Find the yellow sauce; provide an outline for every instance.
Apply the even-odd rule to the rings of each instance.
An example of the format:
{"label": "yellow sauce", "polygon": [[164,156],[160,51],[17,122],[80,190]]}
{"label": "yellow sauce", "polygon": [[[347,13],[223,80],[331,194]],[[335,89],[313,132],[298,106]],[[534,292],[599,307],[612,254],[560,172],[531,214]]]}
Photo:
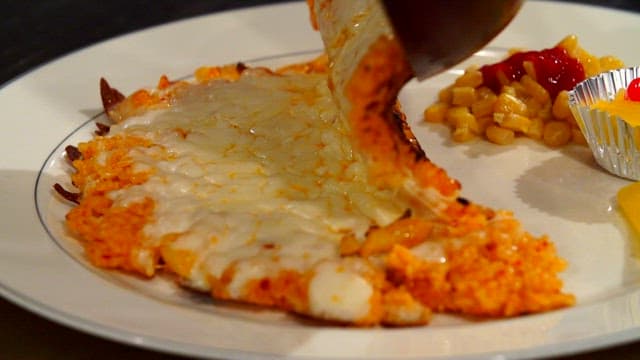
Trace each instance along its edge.
{"label": "yellow sauce", "polygon": [[640,233],[640,182],[636,182],[620,189],[617,195],[617,201],[623,213],[633,228],[635,229],[636,233]]}
{"label": "yellow sauce", "polygon": [[608,112],[610,115],[618,116],[632,126],[640,126],[640,102],[632,101],[625,99],[625,91],[623,90],[617,93],[615,98],[611,101],[603,100],[599,100],[591,106],[593,108]]}

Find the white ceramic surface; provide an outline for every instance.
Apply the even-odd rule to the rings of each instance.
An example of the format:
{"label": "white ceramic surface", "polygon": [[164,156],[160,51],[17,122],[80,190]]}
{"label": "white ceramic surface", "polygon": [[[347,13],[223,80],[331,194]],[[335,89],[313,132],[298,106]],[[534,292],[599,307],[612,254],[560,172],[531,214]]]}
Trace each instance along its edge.
{"label": "white ceramic surface", "polygon": [[[549,234],[570,266],[563,275],[567,289],[578,296],[577,306],[548,313],[503,320],[471,321],[453,316],[437,316],[429,327],[398,329],[348,329],[309,322],[275,312],[218,304],[174,286],[167,278],[148,281],[93,269],[85,264],[78,246],[65,235],[62,220],[68,207],[52,197],[51,184],[65,181],[68,169],[62,159],[62,146],[89,138],[93,119],[101,114],[97,80],[103,76],[126,94],[143,85],[154,85],[161,73],[173,78],[188,76],[197,66],[244,61],[265,65],[309,58],[321,48],[319,36],[310,29],[305,5],[301,2],[210,15],[154,28],[108,41],[59,59],[9,83],[0,90],[0,114],[3,120],[0,150],[0,294],[23,307],[77,329],[133,345],[194,356],[244,359],[283,358],[440,358],[454,355],[465,358],[537,358],[596,348],[640,338],[640,264],[633,252],[637,245],[614,203],[615,191],[629,182],[603,172],[594,162],[587,147],[571,147],[555,151],[525,140],[504,148],[484,143],[452,144],[445,128],[419,123],[421,113],[439,91],[464,69],[464,64],[425,82],[408,84],[400,97],[416,134],[430,158],[463,182],[466,197],[493,207],[512,209],[533,234]],[[481,64],[498,60],[510,46],[539,49],[552,46],[570,32],[578,35],[584,47],[597,55],[616,54],[629,65],[640,65],[640,52],[628,45],[627,35],[640,33],[639,15],[576,5],[528,1],[514,22],[488,47],[466,62]]]}

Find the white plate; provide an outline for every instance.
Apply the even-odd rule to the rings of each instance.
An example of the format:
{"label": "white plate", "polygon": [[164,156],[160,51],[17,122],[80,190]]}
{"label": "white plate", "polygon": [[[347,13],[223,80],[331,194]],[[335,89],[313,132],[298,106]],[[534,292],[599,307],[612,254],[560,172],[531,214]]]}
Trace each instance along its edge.
{"label": "white plate", "polygon": [[[108,41],[64,57],[6,85],[0,92],[0,112],[3,123],[0,146],[0,294],[26,308],[77,329],[122,342],[163,351],[206,357],[245,358],[435,358],[455,355],[472,358],[491,355],[509,358],[544,357],[600,347],[640,338],[640,265],[632,253],[633,241],[626,224],[617,211],[613,195],[626,181],[608,175],[596,166],[586,148],[572,147],[554,151],[524,140],[506,148],[484,144],[452,145],[445,129],[418,123],[422,109],[431,102],[437,90],[450,82],[465,65],[423,83],[409,83],[401,95],[405,110],[430,158],[461,180],[467,197],[496,208],[511,208],[533,234],[549,234],[571,267],[563,274],[567,289],[578,296],[579,303],[571,308],[542,314],[503,320],[471,321],[451,316],[437,316],[431,326],[405,329],[350,329],[310,323],[275,312],[211,304],[209,300],[182,290],[163,278],[147,281],[93,269],[84,263],[79,247],[65,236],[62,220],[66,206],[52,197],[51,183],[66,180],[61,146],[89,138],[90,120],[101,114],[97,83],[102,75],[126,94],[143,85],[154,85],[161,73],[173,78],[187,76],[200,65],[247,61],[266,65],[307,57],[322,46],[318,34],[311,30],[305,5],[301,2],[211,15],[158,27]],[[514,22],[486,49],[469,61],[475,63],[493,62],[512,46],[539,49],[552,46],[570,32],[578,34],[584,47],[597,55],[615,54],[631,65],[640,64],[640,52],[628,43],[629,36],[640,33],[640,17],[633,14],[582,6],[528,1]]]}

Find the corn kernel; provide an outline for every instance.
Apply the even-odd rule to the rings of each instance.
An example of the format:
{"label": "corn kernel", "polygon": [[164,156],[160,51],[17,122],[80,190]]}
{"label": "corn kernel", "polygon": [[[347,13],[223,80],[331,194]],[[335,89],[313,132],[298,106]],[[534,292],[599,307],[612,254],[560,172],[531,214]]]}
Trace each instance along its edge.
{"label": "corn kernel", "polygon": [[601,70],[602,71],[607,71],[622,68],[624,67],[624,63],[619,59],[615,57],[611,56],[604,56],[599,59]]}
{"label": "corn kernel", "polygon": [[539,112],[543,110],[543,104],[542,104],[536,99],[532,97],[526,97],[521,100],[526,104],[528,115],[531,117],[535,117],[539,115]]}
{"label": "corn kernel", "polygon": [[528,128],[526,132],[525,131],[526,136],[527,136],[533,139],[538,140],[542,139],[543,135],[543,132],[545,123],[543,119],[538,117],[537,117],[530,119],[530,123]]}
{"label": "corn kernel", "polygon": [[568,103],[568,92],[563,90],[563,91],[559,92],[553,104],[552,111],[553,116],[557,119],[564,119],[570,117],[571,113]]}
{"label": "corn kernel", "polygon": [[473,87],[465,86],[463,87],[454,87],[452,90],[452,98],[451,102],[453,105],[466,106],[470,106],[476,99],[475,89]]}
{"label": "corn kernel", "polygon": [[543,142],[547,145],[552,147],[556,147],[561,146],[566,144],[570,141],[572,137],[571,128],[567,122],[563,121],[551,121],[545,124],[543,132]]}
{"label": "corn kernel", "polygon": [[452,134],[453,140],[459,142],[463,142],[468,141],[474,138],[476,134],[479,134],[479,130],[476,118],[472,115],[468,111],[466,112],[460,111],[457,116],[454,116],[454,130]]}
{"label": "corn kernel", "polygon": [[476,118],[470,113],[468,108],[463,106],[454,106],[456,107],[451,107],[446,111],[445,118],[447,123],[454,127],[457,127],[459,123],[470,122]]}
{"label": "corn kernel", "polygon": [[482,86],[476,89],[476,95],[478,99],[483,100],[489,98],[497,99],[497,95],[489,88],[485,86]]}
{"label": "corn kernel", "polygon": [[502,127],[508,129],[518,132],[526,133],[527,132],[531,122],[528,117],[513,113],[505,113],[507,114],[499,113],[494,113],[494,122],[498,124]]}
{"label": "corn kernel", "polygon": [[572,138],[572,142],[581,145],[586,145],[588,144],[583,134],[579,128],[572,127],[571,130]]}
{"label": "corn kernel", "polygon": [[528,93],[527,94],[527,89],[519,82],[513,81],[510,85],[515,91],[515,95],[518,99],[522,99],[526,97],[527,97]]}
{"label": "corn kernel", "polygon": [[533,79],[534,81],[537,80],[537,75],[535,69],[535,67],[532,61],[523,61],[523,67],[527,75]]}
{"label": "corn kernel", "polygon": [[424,112],[424,120],[427,122],[436,123],[440,123],[444,122],[446,113],[449,107],[447,103],[440,102],[436,102],[427,108]]}
{"label": "corn kernel", "polygon": [[537,116],[546,121],[552,119],[552,103],[549,101],[541,106],[537,113]]}
{"label": "corn kernel", "polygon": [[515,133],[511,130],[502,128],[495,125],[491,125],[486,128],[485,135],[489,141],[501,145],[507,145],[512,143],[515,139]]}
{"label": "corn kernel", "polygon": [[476,134],[479,134],[479,129],[478,125],[477,120],[473,115],[469,116],[465,114],[465,116],[456,117],[454,126],[456,129],[461,128],[465,128]]}
{"label": "corn kernel", "polygon": [[478,129],[478,134],[480,134],[484,133],[487,127],[495,124],[493,120],[493,115],[488,115],[486,116],[476,117],[476,121]]}
{"label": "corn kernel", "polygon": [[438,96],[438,100],[441,102],[447,103],[451,103],[452,95],[451,90],[452,92],[453,85],[451,85],[439,91]]}
{"label": "corn kernel", "polygon": [[501,89],[501,94],[507,94],[516,97],[517,95],[516,89],[513,86],[509,85],[504,85]]}
{"label": "corn kernel", "polygon": [[599,59],[585,52],[586,55],[579,57],[580,60],[585,72],[585,75],[588,77],[594,76],[602,72]]}
{"label": "corn kernel", "polygon": [[496,76],[501,85],[506,86],[510,84],[510,82],[509,78],[505,75],[503,71],[497,71],[496,74]]}
{"label": "corn kernel", "polygon": [[530,76],[525,74],[521,79],[520,84],[525,88],[527,93],[541,103],[545,103],[550,101],[550,96],[547,90]]}
{"label": "corn kernel", "polygon": [[575,58],[575,51],[578,47],[578,40],[577,36],[573,35],[569,35],[562,40],[556,45],[563,48],[567,51],[568,55],[569,55]]}
{"label": "corn kernel", "polygon": [[492,98],[488,98],[477,100],[471,104],[471,111],[474,116],[478,117],[488,115],[490,115],[493,111],[497,98],[495,95]]}
{"label": "corn kernel", "polygon": [[452,134],[452,137],[454,141],[459,142],[466,142],[471,140],[475,138],[477,136],[468,128],[455,128],[455,129]]}
{"label": "corn kernel", "polygon": [[586,51],[577,45],[573,52],[572,57],[576,58],[582,65],[584,69],[586,77],[589,77],[597,74],[601,72],[600,67],[600,63],[599,59]]}
{"label": "corn kernel", "polygon": [[483,80],[482,74],[477,67],[473,67],[466,70],[463,75],[459,76],[455,81],[455,86],[468,86],[474,88],[482,84]]}
{"label": "corn kernel", "polygon": [[525,103],[516,97],[507,93],[501,93],[498,97],[494,107],[494,112],[509,113],[513,113],[521,115],[528,115],[527,111],[527,107]]}

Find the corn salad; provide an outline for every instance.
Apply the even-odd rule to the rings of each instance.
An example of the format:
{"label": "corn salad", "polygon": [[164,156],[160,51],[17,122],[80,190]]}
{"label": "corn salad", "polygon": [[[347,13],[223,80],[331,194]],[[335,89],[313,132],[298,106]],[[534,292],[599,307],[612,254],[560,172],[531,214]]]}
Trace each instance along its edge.
{"label": "corn salad", "polygon": [[[520,65],[524,72],[515,79],[511,78],[501,71],[497,71],[496,78],[498,87],[497,91],[488,86],[488,79],[484,78],[482,68],[474,65],[470,67],[450,85],[439,92],[436,102],[424,110],[424,121],[431,123],[444,123],[450,127],[453,140],[457,142],[465,142],[477,138],[483,138],[493,143],[503,145],[511,144],[517,137],[528,137],[539,141],[550,147],[559,147],[570,143],[587,144],[568,106],[568,88],[549,91],[537,78],[536,67],[532,61],[524,60]],[[613,56],[596,57],[580,47],[576,36],[570,35],[558,43],[555,48],[563,49],[570,58],[577,60],[583,77],[589,77],[609,70],[624,67],[623,61]],[[522,50],[512,50],[509,55],[520,54]]]}

